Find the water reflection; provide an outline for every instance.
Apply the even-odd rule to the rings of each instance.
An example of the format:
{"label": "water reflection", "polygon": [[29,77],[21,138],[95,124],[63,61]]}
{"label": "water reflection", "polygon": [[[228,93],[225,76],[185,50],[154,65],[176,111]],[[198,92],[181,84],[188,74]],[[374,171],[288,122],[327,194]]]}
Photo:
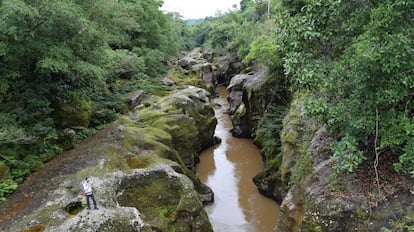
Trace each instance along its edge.
{"label": "water reflection", "polygon": [[273,231],[278,215],[278,207],[275,202],[259,194],[256,187],[252,181],[252,178],[263,169],[263,162],[258,148],[254,145],[250,139],[245,139],[233,138],[229,131],[232,126],[229,116],[223,112],[228,106],[226,99],[227,93],[225,87],[219,89],[220,98],[215,99],[215,103],[222,106],[215,110],[216,116],[219,121],[214,134],[222,139],[222,143],[206,150],[200,155],[200,165],[197,166],[197,173],[202,182],[206,184],[212,188],[215,194],[215,203],[205,207],[215,232],[241,231],[252,232],[258,231],[262,232]]}

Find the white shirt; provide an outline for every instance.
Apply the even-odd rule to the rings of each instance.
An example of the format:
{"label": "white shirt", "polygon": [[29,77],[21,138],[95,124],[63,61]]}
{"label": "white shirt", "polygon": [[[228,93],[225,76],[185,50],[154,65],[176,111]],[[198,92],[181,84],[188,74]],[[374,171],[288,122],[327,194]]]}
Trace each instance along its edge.
{"label": "white shirt", "polygon": [[91,195],[93,193],[92,190],[92,181],[90,180],[88,181],[83,182],[83,186],[85,194],[87,195]]}

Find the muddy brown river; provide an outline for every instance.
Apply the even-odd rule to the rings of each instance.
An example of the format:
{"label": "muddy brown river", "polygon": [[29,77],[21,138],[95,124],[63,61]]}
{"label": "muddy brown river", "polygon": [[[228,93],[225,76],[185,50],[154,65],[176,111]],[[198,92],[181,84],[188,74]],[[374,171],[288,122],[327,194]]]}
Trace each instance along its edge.
{"label": "muddy brown river", "polygon": [[197,174],[203,183],[209,186],[214,192],[215,196],[215,200],[213,204],[206,206],[206,210],[215,232],[270,232],[274,229],[278,216],[279,209],[276,202],[261,195],[251,179],[265,167],[259,150],[253,143],[251,139],[246,139],[234,138],[229,131],[233,127],[230,118],[224,111],[228,108],[226,87],[219,87],[218,90],[220,97],[213,100],[213,102],[222,107],[216,107],[215,112],[218,122],[214,134],[222,139],[221,143],[202,152],[200,156],[200,162],[196,169]]}

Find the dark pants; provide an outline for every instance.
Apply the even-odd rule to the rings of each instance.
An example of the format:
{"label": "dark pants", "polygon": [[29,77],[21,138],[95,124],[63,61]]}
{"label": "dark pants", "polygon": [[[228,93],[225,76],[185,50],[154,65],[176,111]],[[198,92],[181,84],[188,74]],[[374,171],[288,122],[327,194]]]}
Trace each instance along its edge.
{"label": "dark pants", "polygon": [[93,194],[89,194],[91,195],[86,195],[87,204],[87,208],[90,209],[90,205],[89,198],[91,198],[93,202],[94,206],[95,209],[99,209],[97,208],[97,204],[95,198]]}

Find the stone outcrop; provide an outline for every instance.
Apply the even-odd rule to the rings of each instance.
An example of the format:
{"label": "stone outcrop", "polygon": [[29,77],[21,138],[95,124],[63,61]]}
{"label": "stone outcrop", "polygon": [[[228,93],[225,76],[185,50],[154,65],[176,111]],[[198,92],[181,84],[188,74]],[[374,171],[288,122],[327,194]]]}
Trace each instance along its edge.
{"label": "stone outcrop", "polygon": [[[272,163],[268,169],[253,179],[261,193],[274,199],[280,203],[280,216],[275,231],[379,231],[386,228],[395,231],[403,231],[403,227],[397,225],[392,221],[404,221],[408,226],[412,221],[414,208],[413,201],[412,187],[414,183],[412,179],[399,174],[395,174],[395,182],[383,180],[385,195],[380,196],[375,191],[365,189],[364,178],[369,178],[368,170],[360,170],[351,175],[338,176],[339,186],[332,187],[333,165],[329,159],[331,155],[330,144],[338,139],[335,135],[331,134],[324,126],[305,116],[304,101],[307,95],[303,93],[296,93],[296,98],[291,103],[290,109],[283,121],[283,129],[280,136],[281,144],[281,155],[272,154],[276,159],[267,161]],[[187,58],[182,64],[192,63],[181,68],[187,67],[190,72],[204,72],[203,69],[208,71],[204,79],[205,84],[214,79],[209,76],[212,70],[216,82],[228,86],[229,93],[228,98],[230,105],[228,113],[232,115],[233,127],[233,135],[239,137],[255,137],[255,131],[268,105],[285,106],[291,101],[291,96],[284,79],[269,77],[279,75],[262,71],[239,74],[243,67],[234,59],[227,55],[214,51],[208,50],[203,53],[199,52],[197,58],[202,57],[202,62],[192,62]],[[392,162],[381,165],[392,166]],[[368,181],[374,182],[374,178]]]}
{"label": "stone outcrop", "polygon": [[195,48],[195,49],[185,54],[184,55],[183,57],[178,60],[178,66],[184,70],[190,71],[192,68],[192,66],[197,64],[201,63],[200,60],[203,60],[202,53],[202,49],[200,48]]}
{"label": "stone outcrop", "polygon": [[206,57],[210,57],[209,61],[213,63],[214,63],[217,68],[215,72],[216,73],[216,77],[218,84],[222,84],[223,85],[228,86],[230,82],[233,77],[234,76],[242,72],[245,68],[245,67],[238,59],[236,55],[228,52],[222,53],[215,52],[217,53],[213,53],[213,56],[207,55],[204,56]]}
{"label": "stone outcrop", "polygon": [[[393,228],[392,221],[401,220],[414,211],[414,206],[408,202],[413,202],[414,195],[410,193],[408,186],[413,186],[413,180],[396,173],[398,181],[392,183],[394,192],[388,190],[387,197],[376,196],[377,192],[366,188],[365,182],[374,182],[367,169],[361,171],[361,177],[357,171],[351,175],[338,176],[337,185],[332,188],[332,179],[333,173],[332,164],[329,158],[331,154],[329,145],[338,138],[333,135],[323,126],[306,117],[303,105],[306,95],[298,94],[296,99],[292,103],[290,110],[284,121],[284,125],[281,137],[282,143],[282,162],[278,170],[274,170],[273,175],[264,175],[264,179],[271,178],[284,187],[268,189],[272,186],[263,186],[275,197],[282,197],[279,219],[275,231],[379,231],[385,228]],[[259,182],[264,185],[271,183],[272,179]],[[389,181],[382,179],[384,186]]]}
{"label": "stone outcrop", "polygon": [[216,71],[215,73],[216,66],[203,57],[203,52],[201,48],[197,48],[189,52],[179,59],[177,63],[180,71],[183,73],[188,75],[193,74],[198,75],[200,79],[203,84],[203,88],[204,88],[210,92],[214,92],[217,83],[216,76]]}
{"label": "stone outcrop", "polygon": [[272,89],[274,86],[267,80],[266,71],[258,71],[260,72],[245,74],[241,74],[237,75],[232,78],[228,87],[227,88],[229,92],[228,99],[230,107],[229,111],[232,116],[233,129],[232,132],[233,136],[238,137],[244,137],[248,138],[253,137],[259,121],[262,117],[267,106],[273,99],[272,97],[273,93]]}
{"label": "stone outcrop", "polygon": [[[74,167],[65,171],[65,175],[58,173],[46,173],[54,180],[59,180],[56,185],[50,186],[49,180],[45,180],[36,186],[44,196],[41,201],[34,202],[31,210],[18,217],[11,217],[8,222],[3,221],[1,229],[5,231],[37,230],[44,231],[186,231],[213,231],[202,204],[213,201],[213,193],[207,186],[203,185],[189,168],[196,163],[197,151],[212,144],[215,124],[214,112],[210,105],[207,91],[194,87],[188,87],[166,97],[147,99],[143,103],[146,107],[135,111],[133,118],[126,116],[120,118],[95,141],[93,146],[80,151],[72,151],[82,154],[83,160],[70,159],[61,157],[66,162],[54,164],[59,171],[59,165],[69,165],[68,161],[86,168]],[[99,210],[85,210],[85,198],[81,193],[81,183],[87,175],[91,177],[97,191],[95,195],[98,202]],[[3,204],[1,212],[13,211],[13,205]]]}
{"label": "stone outcrop", "polygon": [[213,141],[214,131],[217,121],[214,115],[214,111],[209,102],[209,93],[202,89],[190,86],[188,88],[175,92],[167,98],[160,100],[147,110],[154,111],[159,111],[165,109],[157,118],[150,119],[149,123],[153,126],[158,128],[162,128],[172,136],[172,145],[178,152],[181,159],[188,168],[192,169],[199,161],[198,156],[199,152],[209,146],[213,145]]}
{"label": "stone outcrop", "polygon": [[139,106],[140,105],[142,100],[144,99],[145,95],[143,90],[139,90],[132,92],[128,98],[127,99],[127,103],[129,106],[130,110],[132,110]]}
{"label": "stone outcrop", "polygon": [[224,85],[228,85],[230,81],[231,77],[241,72],[244,68],[243,64],[238,60],[236,55],[229,53],[226,51],[219,52],[209,49],[204,50],[200,48],[196,48],[189,52],[184,54],[182,58],[179,59],[177,63],[180,71],[183,73],[188,75],[193,74],[198,75],[200,79],[204,85],[203,87],[210,92],[214,92],[214,90],[217,84]]}

